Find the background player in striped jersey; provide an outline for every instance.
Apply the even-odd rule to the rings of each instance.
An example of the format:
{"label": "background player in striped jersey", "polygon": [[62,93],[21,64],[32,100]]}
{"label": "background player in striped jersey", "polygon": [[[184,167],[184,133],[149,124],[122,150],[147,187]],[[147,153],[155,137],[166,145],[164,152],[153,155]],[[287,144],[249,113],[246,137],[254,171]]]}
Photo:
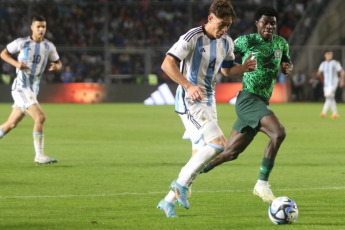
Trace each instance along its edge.
{"label": "background player in striped jersey", "polygon": [[[35,152],[36,152],[34,160],[36,163],[41,164],[56,163],[58,160],[46,156],[43,149],[44,147],[44,136],[43,129],[46,116],[43,110],[37,100],[37,96],[39,89],[39,83],[48,61],[50,61],[49,71],[61,71],[62,65],[55,47],[53,43],[44,38],[46,31],[46,19],[42,16],[34,16],[31,23],[32,36],[17,39],[7,45],[5,49],[1,53],[1,58],[16,68],[17,77],[15,79],[12,86],[12,96],[14,100],[13,110],[9,116],[7,121],[0,126],[0,138],[17,126],[19,122],[23,119],[26,113],[30,115],[34,120],[33,135]],[[15,54],[19,53],[16,61],[11,55]]]}
{"label": "background player in striped jersey", "polygon": [[[233,41],[226,33],[236,16],[235,12],[229,0],[215,0],[210,7],[207,24],[190,30],[179,39],[171,48],[168,52],[162,64],[162,68],[172,80],[179,84],[176,94],[176,98],[175,111],[180,115],[189,137],[194,144],[203,143],[202,146],[198,146],[198,150],[185,166],[181,170],[177,178],[170,186],[171,190],[164,199],[159,202],[158,207],[165,212],[167,217],[176,217],[174,206],[176,200],[185,208],[189,209],[188,194],[188,186],[206,164],[224,150],[226,139],[218,125],[216,107],[215,94],[216,75],[220,69],[225,76],[237,75],[247,71],[254,71],[256,64],[256,60],[250,60],[251,55],[244,61],[243,65],[235,64],[235,58],[233,52]],[[176,66],[180,62],[180,69]]]}
{"label": "background player in striped jersey", "polygon": [[336,104],[335,94],[339,83],[339,87],[342,88],[344,85],[344,71],[339,61],[333,59],[333,53],[330,49],[324,53],[325,60],[320,65],[317,73],[319,77],[322,75],[324,79],[324,88],[323,86],[325,101],[322,111],[320,115],[321,117],[325,117],[328,110],[331,109],[332,113],[331,118],[337,118],[339,117]]}
{"label": "background player in striped jersey", "polygon": [[277,26],[277,21],[278,13],[271,7],[263,7],[258,9],[255,15],[255,24],[257,28],[257,33],[241,36],[235,40],[234,54],[241,54],[243,60],[251,54],[256,53],[257,66],[256,70],[252,72],[244,73],[243,82],[243,89],[239,94],[236,103],[236,111],[238,118],[235,123],[225,149],[222,153],[205,167],[201,172],[206,172],[219,165],[225,162],[237,159],[238,155],[244,151],[254,138],[259,131],[267,135],[270,139],[266,147],[258,179],[253,191],[253,194],[260,197],[266,202],[271,202],[275,197],[272,192],[268,182],[269,176],[273,168],[275,159],[278,151],[286,135],[285,129],[277,117],[269,106],[269,102],[277,77],[280,67],[282,67],[282,71],[286,76],[291,74],[293,67],[289,54],[289,47],[286,40],[282,37],[274,34]]}

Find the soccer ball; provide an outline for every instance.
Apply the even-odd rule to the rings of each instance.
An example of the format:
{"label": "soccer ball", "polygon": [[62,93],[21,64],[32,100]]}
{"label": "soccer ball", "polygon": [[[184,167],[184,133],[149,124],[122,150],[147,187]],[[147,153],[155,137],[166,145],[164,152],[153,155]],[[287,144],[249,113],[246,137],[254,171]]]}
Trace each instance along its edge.
{"label": "soccer ball", "polygon": [[298,215],[298,209],[297,205],[291,198],[284,196],[280,197],[279,197],[274,200],[273,200],[268,209],[268,214],[271,221],[275,224],[292,224],[297,219]]}

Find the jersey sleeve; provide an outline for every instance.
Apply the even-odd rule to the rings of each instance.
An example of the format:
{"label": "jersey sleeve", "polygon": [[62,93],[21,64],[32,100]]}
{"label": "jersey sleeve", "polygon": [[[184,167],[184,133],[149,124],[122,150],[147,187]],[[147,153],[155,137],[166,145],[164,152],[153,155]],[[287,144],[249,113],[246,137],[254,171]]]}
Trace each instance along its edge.
{"label": "jersey sleeve", "polygon": [[55,62],[59,60],[59,54],[58,54],[55,46],[51,43],[50,42],[51,47],[48,59],[53,62]]}
{"label": "jersey sleeve", "polygon": [[248,47],[248,41],[247,36],[241,36],[237,38],[234,42],[234,52],[235,54],[239,54],[244,55],[244,54],[246,50],[247,45]]}
{"label": "jersey sleeve", "polygon": [[179,38],[179,39],[170,49],[167,53],[167,55],[171,55],[172,56],[176,59],[180,61],[184,60],[192,51],[192,50],[194,39],[191,39],[191,40],[187,42],[184,38],[184,35]]}
{"label": "jersey sleeve", "polygon": [[233,50],[234,52],[234,43],[230,37],[227,40],[226,38],[226,43],[225,47],[227,47],[227,54],[223,61],[221,65],[222,68],[230,68],[235,65],[235,56]]}
{"label": "jersey sleeve", "polygon": [[22,41],[21,43],[22,39],[20,38],[19,38],[15,40],[10,43],[6,46],[7,51],[11,54],[15,54],[19,52],[20,52],[20,48]]}
{"label": "jersey sleeve", "polygon": [[284,39],[283,47],[282,58],[282,62],[291,62],[291,60],[289,52],[289,46],[286,40]]}
{"label": "jersey sleeve", "polygon": [[336,61],[336,71],[339,72],[343,70],[343,69],[339,61]]}

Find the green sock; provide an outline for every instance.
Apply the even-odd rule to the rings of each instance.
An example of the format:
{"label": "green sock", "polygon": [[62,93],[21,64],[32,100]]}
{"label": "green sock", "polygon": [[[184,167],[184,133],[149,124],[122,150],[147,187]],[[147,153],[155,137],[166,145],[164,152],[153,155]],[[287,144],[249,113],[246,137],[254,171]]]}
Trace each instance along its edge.
{"label": "green sock", "polygon": [[200,172],[201,173],[206,173],[211,170],[213,169],[213,168],[209,162]]}
{"label": "green sock", "polygon": [[259,179],[264,181],[268,181],[269,176],[274,166],[274,159],[265,158],[264,156],[260,170]]}

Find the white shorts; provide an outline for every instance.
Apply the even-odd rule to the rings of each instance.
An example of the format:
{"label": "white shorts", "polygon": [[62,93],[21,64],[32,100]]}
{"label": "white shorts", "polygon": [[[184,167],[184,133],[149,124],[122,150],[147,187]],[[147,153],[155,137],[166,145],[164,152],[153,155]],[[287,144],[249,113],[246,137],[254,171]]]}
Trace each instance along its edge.
{"label": "white shorts", "polygon": [[30,106],[38,103],[36,94],[30,90],[28,89],[17,89],[12,91],[12,95],[14,102],[14,103],[12,107],[20,107],[25,114],[25,110]]}
{"label": "white shorts", "polygon": [[333,98],[335,97],[335,93],[337,88],[337,86],[326,86],[328,87],[324,87],[324,97],[328,98],[326,97],[331,98],[329,97]]}
{"label": "white shorts", "polygon": [[201,106],[193,106],[193,109],[189,110],[184,114],[179,114],[185,127],[187,136],[193,142],[191,143],[197,144],[202,138],[207,144],[211,141],[216,138],[224,135],[217,122],[217,115],[214,108],[204,106],[200,105]]}
{"label": "white shorts", "polygon": [[186,140],[190,140],[192,143],[192,150],[198,150],[204,146],[206,145],[206,143],[203,138],[199,139],[200,140],[196,143],[192,142],[190,136],[186,130],[183,135],[182,139]]}

